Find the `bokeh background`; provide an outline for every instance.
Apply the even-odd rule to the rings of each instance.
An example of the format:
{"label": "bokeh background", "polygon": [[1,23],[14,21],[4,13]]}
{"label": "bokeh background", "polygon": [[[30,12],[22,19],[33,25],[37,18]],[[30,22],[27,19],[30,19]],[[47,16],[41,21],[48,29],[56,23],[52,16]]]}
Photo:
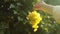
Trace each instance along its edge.
{"label": "bokeh background", "polygon": [[[34,9],[33,8],[34,3],[38,2],[36,1],[38,0],[0,0],[0,34],[60,34],[60,24],[57,24],[57,23],[52,15],[51,15],[46,12],[40,11],[42,10],[37,10],[37,12],[41,15],[42,19],[42,20],[38,25],[39,27],[37,31],[36,32],[32,31],[34,30],[29,22],[31,22],[25,18],[27,17],[27,16],[29,12],[33,12]],[[48,4],[55,5],[60,5],[60,0],[42,0],[44,1]]]}

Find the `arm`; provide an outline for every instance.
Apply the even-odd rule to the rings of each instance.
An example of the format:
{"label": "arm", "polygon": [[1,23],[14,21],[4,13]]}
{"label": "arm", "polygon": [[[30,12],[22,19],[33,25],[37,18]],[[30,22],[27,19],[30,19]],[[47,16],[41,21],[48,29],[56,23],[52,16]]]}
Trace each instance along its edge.
{"label": "arm", "polygon": [[41,10],[45,12],[47,12],[53,15],[57,23],[60,24],[60,6],[54,6],[44,3],[46,2],[40,1],[42,2],[38,2],[34,5],[34,9],[37,10]]}
{"label": "arm", "polygon": [[45,12],[47,12],[51,14],[52,14],[53,10],[53,6],[51,5],[46,4],[44,1],[39,1],[41,2],[37,2],[34,6],[34,9],[37,10],[41,10]]}

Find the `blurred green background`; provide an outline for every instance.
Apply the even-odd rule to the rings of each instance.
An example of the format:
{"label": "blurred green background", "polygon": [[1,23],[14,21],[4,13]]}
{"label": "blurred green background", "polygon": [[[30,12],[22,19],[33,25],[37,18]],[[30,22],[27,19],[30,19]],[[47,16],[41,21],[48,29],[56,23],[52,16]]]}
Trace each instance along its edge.
{"label": "blurred green background", "polygon": [[[56,34],[56,33],[59,34],[60,34],[60,23],[59,25],[57,24],[56,23],[53,17],[51,17],[53,16],[49,14],[42,11],[38,10],[38,13],[40,13],[42,17],[43,21],[42,19],[41,24],[37,24],[39,25],[38,31],[37,32],[33,32],[33,29],[29,23],[29,20],[26,19],[26,17],[28,14],[28,12],[32,12],[33,8],[33,4],[38,0],[0,0],[0,34]],[[60,0],[43,0],[48,4],[55,5],[59,5],[60,3],[59,2]],[[45,23],[45,24],[44,25],[44,23]],[[57,33],[57,32],[58,32],[59,33]]]}

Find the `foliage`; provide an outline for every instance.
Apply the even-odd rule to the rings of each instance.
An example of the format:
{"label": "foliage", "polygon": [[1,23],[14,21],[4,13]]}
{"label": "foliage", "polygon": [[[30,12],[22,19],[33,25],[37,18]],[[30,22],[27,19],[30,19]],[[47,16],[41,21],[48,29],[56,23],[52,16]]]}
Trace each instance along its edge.
{"label": "foliage", "polygon": [[53,19],[52,15],[49,14],[39,10],[37,10],[38,14],[39,12],[42,18],[42,20],[38,25],[39,27],[37,31],[36,32],[32,31],[35,29],[31,27],[33,26],[31,25],[29,20],[26,18],[29,12],[33,12],[33,6],[36,1],[34,0],[0,0],[0,34],[56,34],[57,29],[55,28],[57,28],[57,24],[55,22],[54,17]]}

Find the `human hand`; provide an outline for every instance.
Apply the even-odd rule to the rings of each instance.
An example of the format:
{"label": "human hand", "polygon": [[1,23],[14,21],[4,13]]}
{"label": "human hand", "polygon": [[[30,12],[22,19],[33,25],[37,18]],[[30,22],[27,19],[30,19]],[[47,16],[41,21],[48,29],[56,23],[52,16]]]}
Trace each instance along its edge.
{"label": "human hand", "polygon": [[39,1],[41,2],[37,2],[36,5],[35,3],[33,8],[36,10],[42,10],[44,5],[45,5],[47,4],[43,1]]}

